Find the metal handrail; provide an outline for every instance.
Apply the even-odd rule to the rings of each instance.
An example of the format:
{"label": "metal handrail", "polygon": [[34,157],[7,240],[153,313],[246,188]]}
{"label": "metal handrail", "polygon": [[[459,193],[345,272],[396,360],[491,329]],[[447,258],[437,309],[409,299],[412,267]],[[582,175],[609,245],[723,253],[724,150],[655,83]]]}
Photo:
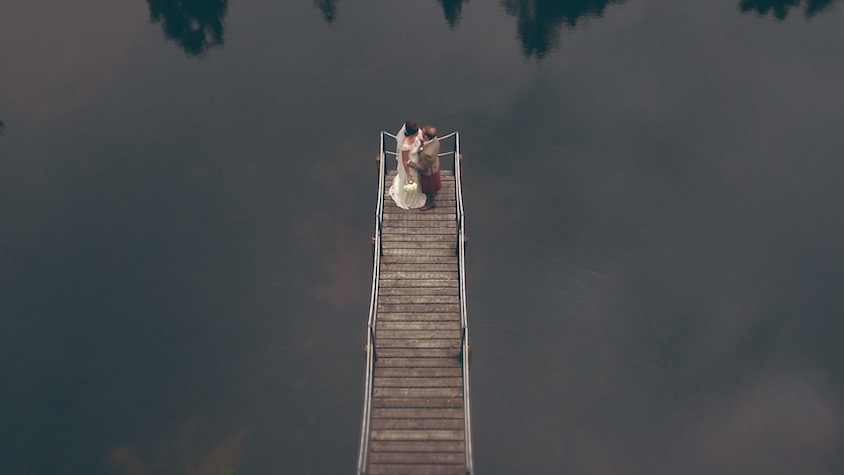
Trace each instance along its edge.
{"label": "metal handrail", "polygon": [[[438,136],[440,140],[442,140],[450,138],[450,137],[458,135],[457,131],[449,133],[443,136]],[[382,131],[382,134],[390,137],[396,140],[397,136],[387,132]]]}
{"label": "metal handrail", "polygon": [[376,211],[376,222],[374,239],[372,283],[366,347],[367,352],[366,363],[365,397],[359,454],[357,471],[358,475],[364,475],[368,464],[369,444],[369,432],[371,417],[371,409],[373,386],[373,373],[376,356],[375,351],[375,328],[377,320],[377,300],[380,282],[380,262],[382,254],[381,234],[383,227],[384,193],[386,170],[386,159],[384,147],[384,135],[387,133],[382,131],[380,136],[379,171],[379,184]]}
{"label": "metal handrail", "polygon": [[462,156],[460,152],[460,144],[459,133],[455,138],[454,165],[458,234],[458,266],[461,324],[461,346],[463,382],[464,410],[464,430],[466,474],[473,475],[473,449],[471,437],[471,429],[469,379],[469,344],[466,291],[465,286],[466,279],[465,254],[465,244],[466,240],[462,186]]}

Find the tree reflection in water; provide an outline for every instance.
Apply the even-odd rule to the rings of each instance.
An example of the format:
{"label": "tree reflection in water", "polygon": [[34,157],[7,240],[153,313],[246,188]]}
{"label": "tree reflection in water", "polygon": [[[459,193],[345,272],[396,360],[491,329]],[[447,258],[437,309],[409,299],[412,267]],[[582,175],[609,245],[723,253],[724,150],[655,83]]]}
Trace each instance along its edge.
{"label": "tree reflection in water", "polygon": [[[741,12],[745,13],[753,11],[760,15],[766,15],[770,12],[777,20],[784,20],[788,15],[791,9],[800,5],[803,0],[742,0],[739,7]],[[806,18],[810,18],[830,6],[836,0],[806,0],[805,13]]]}
{"label": "tree reflection in water", "polygon": [[336,0],[314,0],[314,5],[321,11],[324,18],[329,24],[333,23],[336,16]]}
{"label": "tree reflection in water", "polygon": [[451,30],[457,27],[462,13],[462,7],[466,0],[436,0],[441,4],[445,18]]}
{"label": "tree reflection in water", "polygon": [[[508,14],[517,18],[517,34],[525,57],[541,60],[558,46],[560,33],[563,27],[574,28],[583,18],[600,18],[609,4],[622,4],[625,0],[501,0],[502,5]],[[831,6],[837,0],[779,0],[740,0],[739,9],[744,13],[753,11],[761,15],[771,14],[779,20],[785,19],[791,9],[805,3],[805,14],[808,19]],[[462,13],[462,6],[469,0],[436,0],[441,5],[446,20],[451,30],[458,26]],[[327,22],[332,23],[336,16],[336,0],[312,0]]]}
{"label": "tree reflection in water", "polygon": [[177,42],[189,56],[198,56],[215,46],[224,44],[223,35],[224,30],[223,19],[227,11],[228,0],[148,0],[149,6],[151,23],[161,22],[166,37]]}
{"label": "tree reflection in water", "polygon": [[[452,30],[458,25],[462,11],[462,6],[468,0],[437,0],[440,4],[443,10],[447,23]],[[313,0],[314,5],[320,10],[326,22],[330,24],[335,20],[337,12],[336,0]]]}
{"label": "tree reflection in water", "polygon": [[601,17],[607,5],[621,3],[625,0],[502,0],[502,4],[507,13],[517,17],[517,33],[525,56],[541,59],[557,46],[562,25],[573,28],[583,17]]}

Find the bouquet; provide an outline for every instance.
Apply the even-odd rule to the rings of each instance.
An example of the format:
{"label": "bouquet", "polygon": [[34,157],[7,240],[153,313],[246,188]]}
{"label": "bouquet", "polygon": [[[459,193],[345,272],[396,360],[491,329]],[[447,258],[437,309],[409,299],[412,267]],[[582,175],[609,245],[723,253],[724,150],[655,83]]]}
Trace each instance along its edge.
{"label": "bouquet", "polygon": [[407,192],[412,192],[416,190],[418,186],[416,182],[410,182],[404,185],[404,190]]}

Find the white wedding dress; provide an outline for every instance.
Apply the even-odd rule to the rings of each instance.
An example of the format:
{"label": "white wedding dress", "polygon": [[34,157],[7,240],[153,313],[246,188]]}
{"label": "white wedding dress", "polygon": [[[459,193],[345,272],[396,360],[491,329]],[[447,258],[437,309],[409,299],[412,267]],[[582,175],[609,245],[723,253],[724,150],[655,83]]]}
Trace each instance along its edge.
{"label": "white wedding dress", "polygon": [[411,145],[405,145],[404,140],[406,136],[404,124],[397,135],[397,173],[389,190],[390,195],[398,207],[405,209],[416,209],[422,207],[426,202],[426,197],[422,192],[419,183],[418,171],[412,167],[408,167],[410,174],[410,179],[417,185],[413,191],[406,191],[404,187],[408,182],[406,173],[402,164],[402,151],[409,151],[409,161],[418,163],[419,153],[421,149],[421,139],[417,136]]}

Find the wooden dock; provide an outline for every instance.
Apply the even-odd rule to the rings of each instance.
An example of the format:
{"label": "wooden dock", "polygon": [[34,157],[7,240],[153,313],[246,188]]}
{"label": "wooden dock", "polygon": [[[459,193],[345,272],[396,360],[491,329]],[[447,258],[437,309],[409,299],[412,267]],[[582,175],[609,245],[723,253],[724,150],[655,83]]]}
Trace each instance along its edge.
{"label": "wooden dock", "polygon": [[437,208],[423,212],[398,208],[386,193],[396,172],[385,170],[385,161],[395,163],[383,148],[386,133],[382,133],[379,188],[372,291],[367,349],[366,393],[358,467],[358,474],[472,474],[468,379],[468,330],[466,324],[463,217],[459,159],[445,160],[459,156],[459,137],[455,132],[452,152],[441,152],[441,164],[453,163],[453,169],[441,171],[443,187],[437,199]]}

